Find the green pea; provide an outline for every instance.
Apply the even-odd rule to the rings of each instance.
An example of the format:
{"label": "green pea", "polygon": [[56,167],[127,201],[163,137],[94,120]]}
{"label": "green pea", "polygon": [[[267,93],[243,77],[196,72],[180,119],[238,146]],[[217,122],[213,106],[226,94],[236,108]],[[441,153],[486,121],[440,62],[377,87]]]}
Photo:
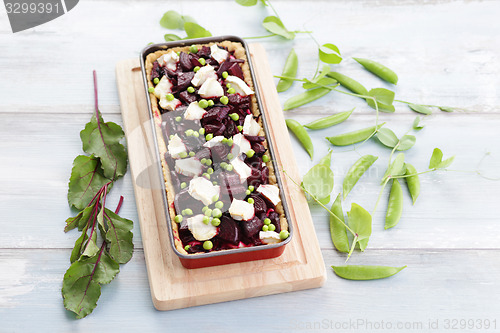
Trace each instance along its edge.
{"label": "green pea", "polygon": [[231,171],[233,170],[233,165],[228,165],[226,169],[226,170],[230,172]]}
{"label": "green pea", "polygon": [[199,106],[204,109],[208,107],[208,101],[204,99],[201,99],[198,103]]}
{"label": "green pea", "polygon": [[249,185],[251,186],[248,186],[248,190],[252,192],[253,192],[255,188],[253,185]]}
{"label": "green pea", "polygon": [[228,165],[226,162],[221,162],[220,165],[221,168],[226,169]]}
{"label": "green pea", "polygon": [[207,159],[206,164],[208,166],[212,165],[212,160],[211,159]]}
{"label": "green pea", "polygon": [[251,191],[250,190],[246,190],[245,194],[247,195],[247,196],[251,194]]}
{"label": "green pea", "polygon": [[169,93],[166,95],[166,97],[167,101],[171,101],[175,99],[173,98],[175,98],[173,94]]}
{"label": "green pea", "polygon": [[204,177],[209,180],[210,180],[211,177],[210,174],[206,173],[203,173],[203,177]]}
{"label": "green pea", "polygon": [[333,115],[321,118],[311,122],[303,126],[310,129],[315,130],[327,128],[337,124],[341,123],[346,120],[347,120],[354,110],[353,108],[352,110],[343,112],[337,113]]}
{"label": "green pea", "polygon": [[239,120],[239,115],[237,113],[233,113],[229,115],[231,119],[235,121]]}
{"label": "green pea", "polygon": [[203,223],[207,225],[210,223],[210,217],[206,216],[204,216],[202,220]]}
{"label": "green pea", "polygon": [[204,214],[206,210],[210,208],[208,206],[204,206],[202,209],[202,211]]}
{"label": "green pea", "polygon": [[226,86],[228,89],[231,88],[231,84],[229,83],[227,83]]}
{"label": "green pea", "polygon": [[191,45],[189,49],[191,51],[189,52],[196,53],[198,52],[198,48],[197,46],[193,44],[194,45]]}
{"label": "green pea", "polygon": [[336,249],[341,252],[348,253],[349,251],[349,244],[346,227],[338,219],[345,223],[342,207],[341,200],[341,194],[339,193],[330,210],[337,218],[331,215],[329,216],[329,220],[330,232],[331,238]]}
{"label": "green pea", "polygon": [[341,134],[339,135],[329,137],[325,138],[334,145],[339,146],[344,146],[349,145],[367,140],[375,134],[385,123],[382,123],[377,126],[373,126],[358,130]]}
{"label": "green pea", "polygon": [[247,203],[254,204],[254,199],[253,198],[249,198],[247,201],[249,202]]}
{"label": "green pea", "polygon": [[213,137],[213,135],[214,134],[210,133],[208,134],[207,134],[205,138],[206,138],[206,141],[210,141]]}
{"label": "green pea", "polygon": [[182,121],[182,117],[181,116],[177,116],[175,119],[176,122],[181,122]]}
{"label": "green pea", "polygon": [[226,91],[230,94],[234,94],[236,92],[234,88],[230,88]]}
{"label": "green pea", "polygon": [[214,101],[212,100],[208,100],[208,106],[211,106],[209,107],[214,106]]}
{"label": "green pea", "polygon": [[227,144],[228,140],[228,139],[224,137],[221,142],[224,144]]}
{"label": "green pea", "polygon": [[214,202],[215,202],[219,200],[219,195],[215,195],[211,198],[213,203]]}
{"label": "green pea", "polygon": [[188,156],[187,152],[182,152],[179,154],[180,158],[186,158]]}
{"label": "green pea", "polygon": [[400,219],[402,214],[403,204],[403,199],[402,190],[399,182],[397,179],[393,179],[393,181],[389,197],[389,202],[386,214],[385,229],[391,228],[397,225]]}
{"label": "green pea", "polygon": [[174,135],[170,135],[169,138],[171,141],[174,137]]}
{"label": "green pea", "polygon": [[343,74],[336,72],[330,72],[326,75],[338,81],[338,83],[349,90],[357,94],[366,96],[368,93],[367,89],[361,84],[355,80]]}
{"label": "green pea", "polygon": [[185,134],[188,136],[192,136],[194,132],[192,129],[189,129],[185,131]]}
{"label": "green pea", "polygon": [[194,87],[191,86],[187,88],[187,91],[190,93],[194,93],[195,90]]}
{"label": "green pea", "polygon": [[186,210],[182,210],[181,213],[183,215],[187,215],[186,212]]}
{"label": "green pea", "polygon": [[265,218],[263,222],[265,225],[270,225],[271,224],[271,220],[269,218]]}
{"label": "green pea", "polygon": [[375,61],[367,59],[359,58],[352,58],[356,61],[362,65],[366,69],[374,74],[380,78],[388,82],[396,85],[398,81],[398,77],[396,73],[387,67]]}
{"label": "green pea", "polygon": [[262,227],[262,231],[268,231],[269,230],[269,226],[267,225],[263,225]]}
{"label": "green pea", "polygon": [[297,138],[302,145],[310,156],[311,160],[313,160],[314,149],[311,138],[303,126],[295,120],[293,119],[286,119],[286,125]]}
{"label": "green pea", "polygon": [[188,251],[189,250],[191,246],[190,245],[186,245],[184,248],[185,251]]}
{"label": "green pea", "polygon": [[212,211],[212,216],[216,218],[220,218],[222,215],[222,213],[220,209],[216,208],[215,207]]}
{"label": "green pea", "polygon": [[229,101],[228,97],[226,96],[222,96],[221,98],[220,96],[220,101],[222,104],[227,105]]}
{"label": "green pea", "polygon": [[419,176],[418,176],[416,168],[412,165],[408,163],[405,163],[406,167],[406,170],[405,175],[414,175],[405,178],[408,189],[412,199],[414,205],[420,193],[420,183]]}
{"label": "green pea", "polygon": [[189,151],[189,156],[192,157],[194,157],[196,155],[195,152],[191,151],[190,153]]}
{"label": "green pea", "polygon": [[227,144],[228,146],[232,146],[233,144],[233,139],[232,138],[227,140]]}
{"label": "green pea", "polygon": [[212,209],[209,208],[205,210],[204,215],[208,217],[212,216]]}
{"label": "green pea", "polygon": [[229,75],[227,71],[226,71],[225,70],[222,74],[222,76],[225,80]]}
{"label": "green pea", "polygon": [[199,58],[198,61],[203,67],[206,63],[205,59],[203,58]]}
{"label": "green pea", "polygon": [[193,213],[192,209],[188,208],[186,210],[185,208],[186,215],[193,215]]}
{"label": "green pea", "polygon": [[230,160],[232,160],[234,156],[232,155],[234,154],[230,153],[227,155],[227,159]]}
{"label": "green pea", "polygon": [[153,81],[154,84],[158,84],[160,80],[158,79],[160,78],[154,78]]}
{"label": "green pea", "polygon": [[198,130],[199,134],[204,135],[205,135],[205,129],[203,128],[201,128]]}
{"label": "green pea", "polygon": [[213,168],[208,168],[207,171],[208,174],[213,174],[214,171]]}
{"label": "green pea", "polygon": [[282,230],[279,235],[281,240],[284,240],[288,238],[289,236],[289,232],[286,230]]}
{"label": "green pea", "polygon": [[154,87],[149,87],[148,90],[149,93],[154,93],[155,90]]}
{"label": "green pea", "polygon": [[271,224],[269,226],[268,224],[269,231],[275,231],[276,227],[275,225]]}
{"label": "green pea", "polygon": [[177,215],[174,217],[174,221],[177,223],[181,223],[183,220],[183,216],[181,215]]}
{"label": "green pea", "polygon": [[219,226],[221,222],[222,221],[218,218],[213,218],[211,222],[212,225],[215,226]]}
{"label": "green pea", "polygon": [[263,155],[262,157],[262,161],[266,163],[270,161],[270,159],[268,155]]}
{"label": "green pea", "polygon": [[247,157],[251,158],[252,157],[254,156],[255,152],[253,149],[250,149],[250,150],[246,152]]}
{"label": "green pea", "polygon": [[192,135],[195,137],[199,137],[200,134],[198,133],[200,132],[194,131]]}
{"label": "green pea", "polygon": [[219,209],[222,209],[224,207],[224,203],[222,201],[218,201],[215,203],[215,207]]}
{"label": "green pea", "polygon": [[213,186],[214,185],[217,185],[218,184],[217,181],[212,181]]}
{"label": "green pea", "polygon": [[182,182],[180,186],[182,190],[183,189],[187,187],[187,183],[186,182]]}
{"label": "green pea", "polygon": [[201,164],[205,164],[207,160],[206,158],[202,158],[200,161]]}
{"label": "green pea", "polygon": [[243,126],[239,125],[238,124],[237,128],[240,133],[243,129]]}
{"label": "green pea", "polygon": [[381,266],[359,265],[346,265],[344,266],[332,266],[335,273],[339,276],[345,279],[354,280],[370,280],[386,278],[394,275],[408,266],[399,267]]}
{"label": "green pea", "polygon": [[350,168],[348,172],[344,178],[343,185],[343,199],[345,200],[347,196],[352,189],[361,177],[370,167],[378,158],[378,157],[371,155],[364,155],[355,162]]}
{"label": "green pea", "polygon": [[199,71],[200,69],[200,67],[199,66],[195,66],[193,70],[195,72]]}
{"label": "green pea", "polygon": [[208,240],[203,243],[203,248],[206,250],[211,250],[213,247],[213,243],[210,241]]}

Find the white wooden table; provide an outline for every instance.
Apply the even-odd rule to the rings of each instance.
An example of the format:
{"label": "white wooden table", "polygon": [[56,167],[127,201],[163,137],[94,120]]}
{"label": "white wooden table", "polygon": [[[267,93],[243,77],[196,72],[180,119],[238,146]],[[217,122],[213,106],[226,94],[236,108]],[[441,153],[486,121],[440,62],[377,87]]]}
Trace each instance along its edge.
{"label": "white wooden table", "polygon": [[[422,175],[422,194],[413,208],[407,195],[402,220],[395,229],[383,231],[386,198],[374,216],[373,233],[366,253],[354,253],[351,264],[409,265],[407,269],[390,279],[354,283],[335,276],[329,267],[344,263],[344,256],[335,251],[329,237],[327,213],[316,207],[311,208],[329,277],[323,288],[167,312],[156,312],[151,301],[133,191],[129,173],[113,188],[110,205],[116,204],[121,193],[125,198],[122,215],[135,221],[134,233],[135,255],[110,285],[104,286],[97,308],[88,318],[77,321],[63,306],[59,289],[77,233],[63,233],[64,220],[72,214],[65,201],[73,157],[81,153],[79,132],[90,118],[93,106],[92,68],[98,71],[101,110],[106,120],[122,124],[113,68],[117,60],[135,57],[148,42],[160,42],[166,32],[157,23],[163,12],[172,9],[192,15],[215,35],[234,34],[245,37],[266,34],[259,24],[266,12],[262,7],[244,8],[231,1],[84,1],[63,17],[29,31],[12,34],[3,7],[0,12],[0,226],[0,332],[131,331],[193,331],[201,328],[218,332],[338,329],[342,331],[429,330],[429,321],[441,331],[453,327],[454,320],[477,320],[469,328],[458,331],[477,331],[481,322],[490,321],[490,331],[500,330],[500,182],[488,180],[473,173],[481,159],[489,152],[480,169],[488,177],[500,177],[500,46],[499,1],[398,1],[394,0],[322,1],[273,1],[277,10],[290,29],[313,30],[317,41],[337,44],[345,57],[339,70],[359,80],[368,87],[388,87],[349,58],[355,56],[376,59],[394,69],[401,79],[396,89],[398,98],[414,102],[464,107],[466,112],[446,113],[437,111],[424,120],[426,127],[417,134],[417,143],[405,156],[420,170],[426,169],[433,147],[440,147],[446,156],[457,155],[453,169],[473,172],[445,172]],[[339,127],[312,133],[316,157],[313,163],[294,139],[299,167],[304,174],[328,149],[324,136],[373,124],[375,113],[356,98],[332,93],[313,103],[285,114],[303,123],[334,112],[357,107],[350,120]],[[390,152],[375,142],[368,142],[354,152],[350,147],[332,149],[337,194],[346,171],[359,155],[369,153],[381,156],[369,174],[365,175],[346,201],[346,209],[353,200],[371,211],[380,188],[378,184]],[[260,40],[268,52],[272,72],[279,74],[290,48],[294,46],[300,59],[299,77],[310,77],[316,68],[316,48],[309,36],[302,34],[290,43],[277,38]],[[395,114],[382,114],[381,119],[400,136],[410,127],[416,114],[399,103]],[[283,101],[302,90],[298,84],[280,96]],[[209,20],[217,12],[218,20]]]}

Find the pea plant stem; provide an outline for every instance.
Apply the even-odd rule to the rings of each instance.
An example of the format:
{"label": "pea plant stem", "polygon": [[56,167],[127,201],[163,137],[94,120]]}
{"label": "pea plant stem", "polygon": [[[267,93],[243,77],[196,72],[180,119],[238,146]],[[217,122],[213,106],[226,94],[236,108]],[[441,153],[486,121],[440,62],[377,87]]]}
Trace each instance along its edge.
{"label": "pea plant stem", "polygon": [[347,262],[352,254],[353,252],[358,239],[358,235],[356,234],[353,239],[352,244],[347,257],[345,262]]}
{"label": "pea plant stem", "polygon": [[[382,195],[385,188],[385,187],[391,178],[389,176],[384,182],[380,191],[376,202],[373,210],[371,214],[372,216],[374,215],[376,211]],[[397,178],[395,177],[391,177],[394,178]]]}

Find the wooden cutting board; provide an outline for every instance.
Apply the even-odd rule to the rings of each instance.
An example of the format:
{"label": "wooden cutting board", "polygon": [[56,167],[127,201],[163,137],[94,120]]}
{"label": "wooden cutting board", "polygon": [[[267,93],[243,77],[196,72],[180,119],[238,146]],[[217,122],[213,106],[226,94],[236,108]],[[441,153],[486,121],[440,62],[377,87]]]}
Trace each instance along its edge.
{"label": "wooden cutting board", "polygon": [[[286,175],[281,175],[294,229],[293,239],[287,246],[282,256],[272,259],[196,269],[185,269],[171,248],[168,233],[164,207],[160,185],[160,177],[157,168],[146,99],[139,62],[139,58],[120,61],[116,67],[116,73],[123,121],[128,147],[129,160],[136,200],[152,298],[155,307],[159,310],[168,310],[305,289],[320,287],[326,279],[325,267],[306,199],[299,188],[290,181]],[[256,77],[270,129],[271,139],[275,145],[275,156],[279,165],[286,169],[289,176],[296,180],[300,179],[292,147],[266,55],[262,46],[254,43],[250,48],[250,55],[254,65]]]}

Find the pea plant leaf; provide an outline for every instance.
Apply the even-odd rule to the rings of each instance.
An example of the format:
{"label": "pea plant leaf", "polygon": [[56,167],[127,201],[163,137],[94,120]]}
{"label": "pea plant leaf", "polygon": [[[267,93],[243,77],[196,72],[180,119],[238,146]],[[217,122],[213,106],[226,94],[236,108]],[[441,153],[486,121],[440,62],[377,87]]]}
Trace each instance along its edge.
{"label": "pea plant leaf", "polygon": [[85,208],[100,188],[111,180],[104,176],[100,161],[97,157],[91,156],[79,155],[74,159],[73,166],[69,182],[68,194],[67,195],[69,205],[81,210]]}
{"label": "pea plant leaf", "polygon": [[187,39],[197,38],[210,37],[212,36],[211,32],[207,30],[198,24],[194,22],[185,22],[184,25],[184,31],[185,29],[187,35]]}
{"label": "pea plant leaf", "polygon": [[91,120],[80,133],[84,151],[99,158],[102,166],[104,176],[112,180],[114,180],[124,175],[127,168],[127,154],[124,146],[119,142],[124,136],[124,132],[120,126],[112,122],[104,123],[100,112],[96,110],[98,117],[97,119],[94,113]]}
{"label": "pea plant leaf", "polygon": [[287,30],[287,29],[279,18],[275,16],[269,16],[263,19],[262,25],[265,29],[272,33],[280,36],[286,39],[291,40],[295,38],[295,34],[294,33]]}
{"label": "pea plant leaf", "polygon": [[177,41],[183,39],[177,35],[173,34],[165,34],[164,37],[165,41],[169,42],[170,41]]}
{"label": "pea plant leaf", "polygon": [[417,104],[408,104],[409,108],[416,112],[423,114],[428,115],[432,114],[432,110],[426,106]]}
{"label": "pea plant leaf", "polygon": [[184,28],[184,24],[187,22],[191,22],[196,23],[196,21],[190,16],[185,15],[185,16],[180,14],[177,12],[173,10],[168,10],[162,17],[160,21],[160,25],[165,28],[167,29],[176,30],[183,30]]}
{"label": "pea plant leaf", "polygon": [[330,167],[323,164],[317,164],[310,169],[303,177],[302,186],[306,192],[315,197],[320,201],[330,195],[333,189],[334,183],[334,177],[333,172]]}
{"label": "pea plant leaf", "polygon": [[132,241],[133,235],[131,231],[133,227],[133,222],[127,219],[120,217],[109,209],[105,209],[104,216],[108,226],[108,230],[105,237],[110,245],[109,251],[114,260],[121,264],[128,262],[132,257],[134,245]]}
{"label": "pea plant leaf", "polygon": [[420,122],[421,120],[420,116],[417,116],[414,121],[413,124],[412,128],[415,130],[422,130],[420,129],[424,128],[424,124],[423,126]]}
{"label": "pea plant leaf", "polygon": [[[368,91],[368,95],[376,99],[379,110],[389,112],[395,112],[394,106],[392,105],[394,100],[395,94],[393,91],[383,88],[375,88]],[[367,104],[371,107],[375,109],[375,102],[371,99],[367,99]]]}
{"label": "pea plant leaf", "polygon": [[384,175],[382,180],[382,184],[383,184],[391,177],[396,176],[400,176],[404,174],[406,170],[404,160],[405,158],[404,153],[399,153],[393,161],[389,166]]}
{"label": "pea plant leaf", "polygon": [[409,134],[405,135],[399,140],[398,147],[395,149],[399,151],[404,151],[409,149],[413,147],[415,145],[416,141],[416,137],[412,135],[407,135]]}
{"label": "pea plant leaf", "polygon": [[[369,238],[372,232],[372,218],[369,212],[359,205],[352,202],[351,209],[348,213],[348,217],[349,227],[356,233],[355,237],[353,241],[355,243],[358,242],[362,252],[366,249]],[[353,249],[355,244],[353,244],[352,249]]]}
{"label": "pea plant leaf", "polygon": [[236,0],[236,3],[240,4],[238,5],[247,6],[253,6],[257,4],[258,0]]}
{"label": "pea plant leaf", "polygon": [[390,148],[393,148],[398,144],[399,140],[395,133],[391,130],[387,128],[381,128],[377,133],[377,137],[380,142],[386,146]]}
{"label": "pea plant leaf", "polygon": [[337,64],[341,62],[342,58],[339,50],[338,47],[333,44],[329,43],[328,43],[321,45],[318,49],[319,55],[319,59],[323,62],[330,64]]}
{"label": "pea plant leaf", "polygon": [[442,106],[441,106],[438,108],[442,111],[447,112],[452,112],[456,111],[456,109],[452,107]]}
{"label": "pea plant leaf", "polygon": [[445,160],[441,159],[443,158],[443,154],[441,150],[439,148],[435,148],[431,157],[429,165],[429,169],[444,169],[451,165],[451,164],[454,160],[455,156],[453,156]]}
{"label": "pea plant leaf", "polygon": [[[295,78],[297,73],[298,67],[298,58],[296,53],[294,49],[292,48],[287,58],[283,69],[282,76],[290,77]],[[294,81],[289,79],[280,79],[277,86],[277,92],[283,92],[289,89],[292,85]]]}

